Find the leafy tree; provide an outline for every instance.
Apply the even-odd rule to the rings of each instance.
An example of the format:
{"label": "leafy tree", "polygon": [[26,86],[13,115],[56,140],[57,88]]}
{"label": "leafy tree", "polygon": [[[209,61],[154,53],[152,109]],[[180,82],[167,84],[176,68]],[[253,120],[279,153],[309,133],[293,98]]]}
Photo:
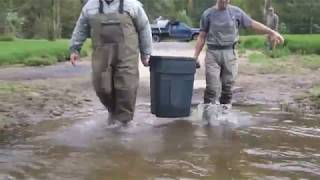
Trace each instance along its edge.
{"label": "leafy tree", "polygon": [[279,0],[274,0],[274,4],[276,11],[279,15],[280,19],[280,21],[285,23],[290,33],[312,33],[317,32],[318,28],[316,27],[320,25],[320,18],[318,18],[320,15],[320,1],[318,0],[310,0],[306,1],[296,0],[285,0],[287,1]]}
{"label": "leafy tree", "polygon": [[[12,33],[24,38],[47,38],[51,39],[60,38],[69,38],[79,15],[81,8],[88,0],[68,0],[64,1],[60,0],[0,0],[0,35],[7,33]],[[280,22],[285,32],[294,33],[315,33],[320,32],[320,17],[320,0],[307,0],[309,1],[293,0],[231,0],[232,4],[240,7],[256,20],[263,21],[266,8],[272,5],[280,18]],[[143,4],[146,11],[151,21],[160,16],[166,17],[173,20],[179,20],[194,26],[199,26],[200,19],[202,14],[206,9],[211,7],[215,4],[215,0],[160,0],[156,1],[146,0],[140,0]]]}

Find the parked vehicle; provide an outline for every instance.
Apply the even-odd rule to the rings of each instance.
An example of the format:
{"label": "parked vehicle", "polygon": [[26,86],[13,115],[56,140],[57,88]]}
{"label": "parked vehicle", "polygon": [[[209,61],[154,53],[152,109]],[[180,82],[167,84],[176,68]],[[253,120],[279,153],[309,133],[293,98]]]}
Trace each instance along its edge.
{"label": "parked vehicle", "polygon": [[195,39],[198,37],[200,30],[199,28],[192,28],[187,25],[184,23],[178,21],[160,20],[155,24],[151,24],[153,40],[155,42],[159,42],[165,39],[174,39],[182,41],[190,41]]}

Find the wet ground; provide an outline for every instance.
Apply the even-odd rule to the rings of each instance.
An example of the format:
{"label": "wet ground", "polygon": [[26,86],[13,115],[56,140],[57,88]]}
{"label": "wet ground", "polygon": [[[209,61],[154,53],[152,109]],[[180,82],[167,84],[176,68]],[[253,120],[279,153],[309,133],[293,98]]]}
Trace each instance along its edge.
{"label": "wet ground", "polygon": [[[291,92],[287,92],[288,87],[276,86],[274,79],[278,79],[278,84],[282,84],[286,77],[279,78],[271,76],[252,76],[244,75],[240,81],[244,84],[238,88],[236,95],[237,106],[233,108],[230,119],[238,124],[224,124],[217,126],[208,126],[197,117],[196,106],[192,108],[192,117],[177,119],[159,119],[150,114],[150,107],[148,87],[148,69],[141,69],[141,87],[138,99],[136,116],[133,124],[125,128],[113,128],[106,125],[107,114],[96,98],[90,87],[90,62],[82,62],[75,68],[71,68],[69,64],[64,64],[43,68],[26,68],[21,72],[22,68],[7,68],[0,71],[0,79],[4,81],[40,84],[50,82],[45,95],[54,97],[62,94],[56,93],[49,93],[53,90],[59,91],[62,85],[74,95],[67,98],[78,97],[85,97],[85,103],[70,109],[65,108],[64,112],[53,118],[47,118],[21,130],[8,132],[0,134],[0,180],[13,180],[17,179],[36,180],[71,180],[138,179],[173,180],[214,179],[218,180],[241,179],[267,180],[320,179],[320,116],[312,114],[288,113],[278,108],[278,104],[270,103],[290,99]],[[157,45],[157,53],[163,55],[192,55],[192,51],[187,49],[185,44],[178,44],[167,43]],[[197,72],[193,104],[201,102],[203,87],[203,72]],[[272,82],[268,88],[258,86],[264,83],[262,77]],[[58,100],[54,101],[49,99],[49,103],[54,107],[60,105]],[[245,92],[256,92],[255,96],[247,96]],[[62,101],[66,106],[70,101]],[[258,105],[252,105],[257,102],[263,102]],[[276,92],[280,90],[271,97],[272,92]],[[29,111],[40,114],[41,112]],[[26,110],[29,106],[23,106]]]}

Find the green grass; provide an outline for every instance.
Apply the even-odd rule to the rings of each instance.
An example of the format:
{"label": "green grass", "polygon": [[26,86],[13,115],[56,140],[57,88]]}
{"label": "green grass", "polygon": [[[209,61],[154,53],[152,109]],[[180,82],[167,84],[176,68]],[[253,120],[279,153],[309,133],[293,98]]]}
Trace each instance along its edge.
{"label": "green grass", "polygon": [[25,93],[29,92],[34,91],[34,88],[31,86],[24,84],[16,82],[12,82],[0,81],[0,95],[4,95],[20,93]]}
{"label": "green grass", "polygon": [[270,58],[268,57],[264,54],[260,52],[253,52],[253,53],[249,55],[249,62],[255,64],[268,64],[272,63]]}
{"label": "green grass", "polygon": [[301,58],[299,59],[300,63],[304,66],[303,67],[313,70],[317,70],[320,69],[320,56],[318,55],[304,55],[306,56],[301,56]]}
{"label": "green grass", "polygon": [[313,87],[313,88],[310,92],[311,96],[314,97],[319,98],[320,100],[320,85],[318,86]]}
{"label": "green grass", "polygon": [[320,54],[320,35],[288,35],[290,36],[286,36],[286,46],[293,52],[297,52],[303,54]]}
{"label": "green grass", "polygon": [[[285,35],[285,44],[277,48],[282,49],[286,49],[287,53],[293,52],[301,54],[319,54],[320,56],[320,35]],[[251,49],[256,49],[265,50],[266,48],[265,41],[266,43],[266,37],[261,35],[257,36],[242,36],[240,42],[240,48]]]}
{"label": "green grass", "polygon": [[276,58],[272,58],[264,53],[262,52],[261,52],[258,51],[254,52],[250,54],[249,55],[249,62],[253,64],[269,64],[280,63],[280,62],[282,63],[288,61],[290,58],[289,59],[288,55],[282,56],[280,56]]}
{"label": "green grass", "polygon": [[265,37],[263,36],[241,36],[240,41],[240,45],[239,43],[240,48],[249,49],[261,49],[265,48]]}
{"label": "green grass", "polygon": [[313,87],[310,92],[310,99],[313,103],[313,105],[315,108],[319,110],[320,106],[320,85]]}
{"label": "green grass", "polygon": [[278,48],[271,51],[269,50],[264,50],[264,53],[268,56],[272,58],[278,58],[285,57],[293,53],[291,53],[291,51],[286,47],[282,47],[284,48]]}
{"label": "green grass", "polygon": [[28,66],[43,66],[52,65],[58,62],[57,58],[50,56],[42,56],[40,57],[30,57],[26,59],[25,58],[24,64]]}
{"label": "green grass", "polygon": [[7,94],[15,92],[17,88],[18,87],[14,85],[4,84],[0,84],[0,94]]}
{"label": "green grass", "polygon": [[246,49],[242,48],[240,48],[239,47],[238,52],[240,56],[246,54]]}
{"label": "green grass", "polygon": [[275,65],[280,63],[293,64],[300,66],[300,67],[312,70],[316,70],[320,69],[320,55],[310,54],[312,55],[296,55],[284,56],[277,58],[271,58],[265,54],[261,52],[257,51],[250,53],[248,57],[251,64],[255,64],[266,65],[271,64]]}
{"label": "green grass", "polygon": [[[14,41],[0,41],[0,65],[16,64],[35,65],[49,65],[58,62],[64,61],[68,59],[69,55],[69,40],[59,40],[55,41],[39,40],[21,40],[19,39]],[[83,47],[82,55],[88,55],[90,45],[88,43]]]}
{"label": "green grass", "polygon": [[274,73],[295,73],[304,72],[304,70],[316,70],[320,69],[320,55],[297,55],[299,54],[282,56],[277,58],[272,58],[264,53],[259,51],[256,51],[252,52],[248,55],[249,63],[254,66],[257,67],[259,73],[265,74]]}
{"label": "green grass", "polygon": [[15,37],[11,35],[3,35],[1,36],[0,37],[0,41],[14,41],[15,39]]}
{"label": "green grass", "polygon": [[31,91],[31,87],[18,83],[16,83],[0,82],[0,94],[8,94],[15,93],[19,91],[20,92],[26,92]]}
{"label": "green grass", "polygon": [[285,44],[272,51],[267,50],[265,43],[267,37],[263,36],[245,36],[241,37],[241,41],[239,49],[251,49],[260,50],[257,52],[255,52],[249,55],[249,62],[254,65],[258,67],[258,72],[263,73],[290,73],[301,72],[305,69],[316,70],[320,69],[320,35],[285,35]]}
{"label": "green grass", "polygon": [[280,73],[284,72],[285,69],[283,67],[285,66],[283,62],[281,62],[287,60],[285,59],[276,59],[278,60],[269,57],[263,53],[261,52],[255,52],[251,54],[250,54],[248,58],[249,58],[249,62],[255,66],[256,66],[257,70],[258,73],[263,74]]}

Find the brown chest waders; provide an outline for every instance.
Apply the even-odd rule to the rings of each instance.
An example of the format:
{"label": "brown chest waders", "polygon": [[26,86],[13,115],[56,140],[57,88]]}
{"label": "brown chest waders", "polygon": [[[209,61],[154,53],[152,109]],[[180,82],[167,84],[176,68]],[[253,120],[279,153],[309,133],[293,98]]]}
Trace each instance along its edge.
{"label": "brown chest waders", "polygon": [[139,52],[138,35],[132,19],[123,9],[124,0],[120,0],[119,12],[105,14],[103,11],[103,5],[102,0],[99,0],[100,4],[99,13],[91,17],[90,18],[91,34],[93,47],[92,62],[92,78],[95,91],[103,105],[108,109],[111,119],[120,121],[125,123],[132,120],[134,114],[137,91],[139,80],[138,60],[139,56]]}

